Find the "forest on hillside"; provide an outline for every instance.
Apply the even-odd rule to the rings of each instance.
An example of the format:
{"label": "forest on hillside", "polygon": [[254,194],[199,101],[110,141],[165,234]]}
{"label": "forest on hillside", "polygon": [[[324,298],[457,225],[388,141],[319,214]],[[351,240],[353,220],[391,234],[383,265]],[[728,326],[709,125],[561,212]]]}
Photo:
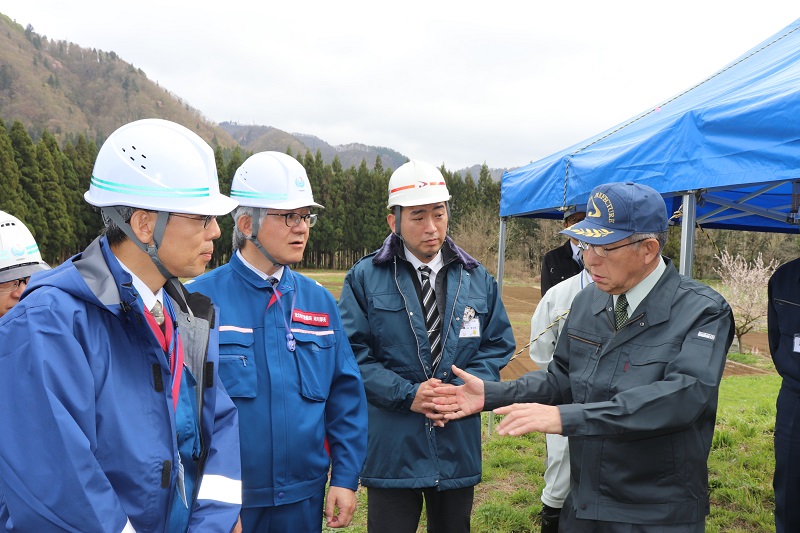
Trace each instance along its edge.
{"label": "forest on hillside", "polygon": [[[45,260],[53,266],[79,252],[99,234],[102,228],[100,214],[82,198],[88,188],[99,146],[82,134],[67,134],[61,146],[46,128],[37,139],[17,120],[9,127],[0,119],[0,209],[16,216],[26,223],[34,234]],[[379,156],[370,170],[363,159],[359,166],[343,167],[337,157],[331,164],[325,164],[319,149],[316,153],[292,154],[306,168],[316,201],[325,206],[311,235],[301,268],[347,269],[363,255],[378,248],[388,234],[386,201],[388,181],[393,169],[384,167]],[[441,167],[452,196],[450,232],[458,243],[494,272],[497,264],[499,221],[500,184],[492,179],[488,167],[483,165],[476,179],[468,171],[465,176]],[[694,277],[713,278],[722,249],[752,262],[760,253],[767,262],[776,259],[780,264],[800,255],[797,235],[700,229],[696,235]],[[565,240],[559,233],[560,221],[514,218],[508,222],[506,264],[515,267],[514,275],[533,277],[538,276],[542,254]],[[221,191],[228,195],[234,172],[250,154],[239,147],[225,148],[218,146],[214,149]],[[222,235],[216,244],[211,267],[226,263],[231,253],[232,218],[226,216],[219,219]],[[671,227],[665,254],[676,260],[679,255],[680,226]]]}

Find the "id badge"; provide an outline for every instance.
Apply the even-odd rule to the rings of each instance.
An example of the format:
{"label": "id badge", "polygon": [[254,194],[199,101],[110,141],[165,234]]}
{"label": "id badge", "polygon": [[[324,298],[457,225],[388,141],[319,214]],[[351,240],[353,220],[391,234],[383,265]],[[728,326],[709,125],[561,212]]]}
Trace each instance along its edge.
{"label": "id badge", "polygon": [[462,327],[459,333],[459,337],[464,338],[476,337],[480,337],[480,320],[476,317],[464,322]]}
{"label": "id badge", "polygon": [[800,333],[794,334],[793,351],[795,353],[800,353]]}

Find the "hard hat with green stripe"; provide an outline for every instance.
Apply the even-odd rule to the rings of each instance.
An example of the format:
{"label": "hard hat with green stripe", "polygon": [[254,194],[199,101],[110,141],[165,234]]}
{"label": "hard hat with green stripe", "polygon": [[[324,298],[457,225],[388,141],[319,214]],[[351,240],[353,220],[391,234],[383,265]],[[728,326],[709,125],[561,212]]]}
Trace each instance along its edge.
{"label": "hard hat with green stripe", "polygon": [[232,181],[231,196],[243,206],[278,209],[295,209],[305,207],[324,207],[314,202],[311,185],[304,167],[294,158],[284,153],[272,151],[265,151],[250,156],[237,170]]}
{"label": "hard hat with green stripe", "polygon": [[[240,206],[253,208],[251,231],[246,237],[264,256],[276,266],[282,265],[264,247],[258,239],[258,235],[261,222],[267,209],[289,210],[314,207],[323,208],[320,204],[314,202],[311,185],[304,167],[294,158],[284,153],[268,151],[251,155],[237,170],[232,181],[231,197],[239,202]],[[233,213],[236,218],[242,210],[238,209]],[[307,223],[309,227],[313,225],[313,220]]]}
{"label": "hard hat with green stripe", "polygon": [[[169,280],[177,279],[162,263],[158,254],[171,213],[220,216],[228,213],[236,207],[237,202],[220,193],[214,154],[209,145],[195,133],[176,123],[159,119],[144,119],[127,124],[114,131],[103,144],[96,158],[89,189],[84,196],[87,202],[100,208],[107,228],[112,221],[137,246],[148,254],[162,275]],[[158,212],[151,243],[140,242],[123,213],[126,207]]]}
{"label": "hard hat with green stripe", "polygon": [[84,196],[87,202],[97,207],[126,206],[150,210],[205,215],[222,215],[231,211],[237,203],[219,192],[219,188],[214,154],[210,146],[194,132],[176,123],[159,119],[144,119],[127,124],[115,130],[103,144],[96,159],[89,189]]}
{"label": "hard hat with green stripe", "polygon": [[451,197],[443,176],[439,169],[428,163],[412,160],[400,166],[390,177],[388,189],[389,194],[387,208],[398,206],[403,207],[423,205],[449,201]]}
{"label": "hard hat with green stripe", "polygon": [[37,244],[29,229],[18,218],[0,210],[0,283],[28,277],[36,272],[49,269],[48,265],[43,261]]}

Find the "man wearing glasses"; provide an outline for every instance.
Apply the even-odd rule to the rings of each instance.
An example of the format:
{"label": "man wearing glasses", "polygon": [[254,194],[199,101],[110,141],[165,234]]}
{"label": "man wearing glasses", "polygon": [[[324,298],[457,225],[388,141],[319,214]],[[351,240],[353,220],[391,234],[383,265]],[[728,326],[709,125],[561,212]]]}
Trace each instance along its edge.
{"label": "man wearing glasses", "polygon": [[18,303],[21,295],[28,283],[32,274],[49,269],[48,265],[43,261],[37,244],[28,228],[17,218],[0,210],[0,317],[6,314],[12,307]]}
{"label": "man wearing glasses", "polygon": [[[233,178],[231,196],[241,203],[234,213],[233,253],[230,262],[188,284],[188,289],[208,295],[221,306],[220,348],[221,378],[238,408],[240,422],[243,492],[242,528],[245,533],[258,533],[300,531],[310,533],[321,531],[323,516],[328,527],[347,527],[356,508],[356,491],[366,451],[366,400],[361,377],[332,295],[315,281],[291,270],[289,265],[300,262],[317,217],[310,209],[323,207],[315,202],[304,167],[292,157],[279,152],[263,152],[252,155],[240,167]],[[325,501],[325,486],[330,473],[330,487]]]}
{"label": "man wearing glasses", "polygon": [[520,435],[534,431],[569,436],[571,488],[560,517],[561,532],[704,532],[705,517],[709,512],[707,460],[714,430],[719,385],[733,334],[733,317],[727,302],[709,287],[677,273],[670,260],[659,255],[667,238],[667,216],[663,198],[651,187],[626,182],[596,186],[588,201],[586,219],[562,232],[580,239],[584,260],[595,282],[577,294],[547,372],[531,372],[512,382],[490,384],[454,367],[454,373],[466,382],[462,387],[438,387],[436,392],[450,396],[434,400],[446,417],[456,419],[484,409],[507,415],[497,427],[501,435]]}
{"label": "man wearing glasses", "polygon": [[109,136],[97,155],[86,200],[102,212],[106,231],[83,251],[56,268],[33,276],[20,302],[0,319],[0,427],[0,531],[79,531],[83,533],[153,531],[230,533],[238,521],[241,499],[238,417],[234,406],[218,378],[218,312],[207,297],[187,293],[177,277],[192,277],[204,272],[220,232],[214,216],[228,213],[237,203],[219,192],[214,154],[209,145],[189,129],[166,120],[148,119],[124,125]]}

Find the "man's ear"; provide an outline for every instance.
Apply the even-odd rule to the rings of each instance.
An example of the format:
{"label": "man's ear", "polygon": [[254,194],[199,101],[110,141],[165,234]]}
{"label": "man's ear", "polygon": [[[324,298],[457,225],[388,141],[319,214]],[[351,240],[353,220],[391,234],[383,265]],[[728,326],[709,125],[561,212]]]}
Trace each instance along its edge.
{"label": "man's ear", "polygon": [[144,244],[151,244],[153,240],[153,235],[158,214],[157,212],[146,211],[137,209],[133,213],[130,219],[129,224],[136,237]]}
{"label": "man's ear", "polygon": [[640,243],[645,246],[646,253],[645,257],[645,261],[648,265],[653,259],[657,259],[660,257],[659,248],[659,243],[657,239],[652,238]]}
{"label": "man's ear", "polygon": [[237,222],[237,226],[240,232],[249,237],[252,233],[252,217],[248,215],[243,215],[238,218]]}
{"label": "man's ear", "polygon": [[393,212],[387,215],[387,223],[389,227],[391,232],[396,232],[395,218],[395,214]]}

